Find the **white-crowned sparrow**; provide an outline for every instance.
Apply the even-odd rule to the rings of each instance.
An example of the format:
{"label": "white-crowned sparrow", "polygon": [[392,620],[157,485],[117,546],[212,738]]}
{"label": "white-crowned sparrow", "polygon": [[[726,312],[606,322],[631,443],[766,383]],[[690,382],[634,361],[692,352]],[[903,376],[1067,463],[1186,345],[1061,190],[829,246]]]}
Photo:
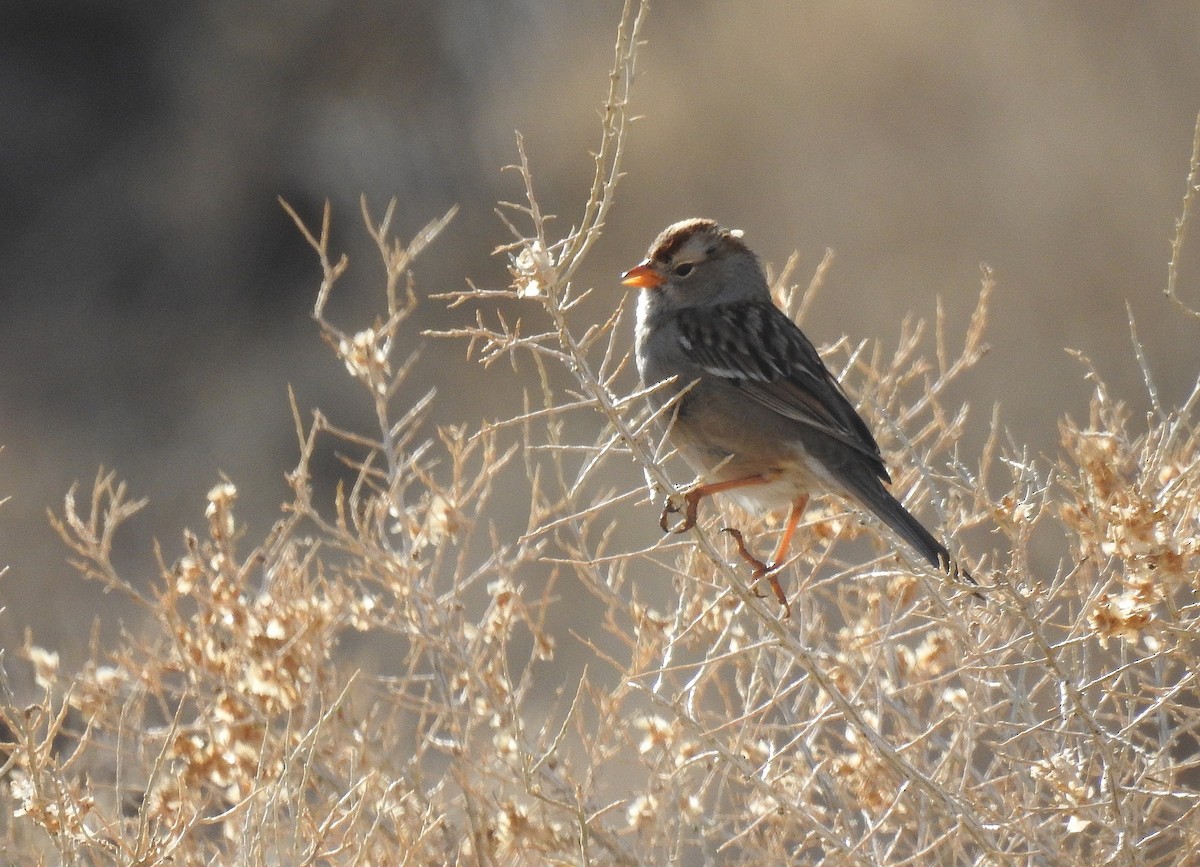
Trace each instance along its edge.
{"label": "white-crowned sparrow", "polygon": [[[765,564],[747,552],[740,533],[732,530],[742,556],[753,566],[756,578],[767,577],[780,603],[791,613],[774,573],[783,563],[810,493],[832,492],[859,502],[887,524],[932,565],[970,580],[940,543],[883,486],[891,480],[874,437],[812,345],[796,324],[773,303],[761,263],[737,234],[708,219],[689,219],[668,227],[654,241],[645,260],[624,274],[622,283],[642,289],[637,306],[636,361],[644,386],[675,378],[673,384],[652,394],[660,406],[678,397],[668,433],[671,442],[703,480],[686,494],[680,533],[694,525],[699,501],[710,494],[730,492],[750,510],[790,507],[790,514],[772,559]],[[670,514],[682,510],[669,500],[660,520],[665,532]]]}

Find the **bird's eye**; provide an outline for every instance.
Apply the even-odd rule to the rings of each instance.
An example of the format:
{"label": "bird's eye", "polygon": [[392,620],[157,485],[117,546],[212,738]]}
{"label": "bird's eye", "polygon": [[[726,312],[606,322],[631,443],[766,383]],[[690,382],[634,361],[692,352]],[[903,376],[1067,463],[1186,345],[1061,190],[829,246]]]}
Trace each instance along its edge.
{"label": "bird's eye", "polygon": [[686,277],[691,273],[694,267],[693,263],[683,263],[674,267],[673,272],[677,277]]}

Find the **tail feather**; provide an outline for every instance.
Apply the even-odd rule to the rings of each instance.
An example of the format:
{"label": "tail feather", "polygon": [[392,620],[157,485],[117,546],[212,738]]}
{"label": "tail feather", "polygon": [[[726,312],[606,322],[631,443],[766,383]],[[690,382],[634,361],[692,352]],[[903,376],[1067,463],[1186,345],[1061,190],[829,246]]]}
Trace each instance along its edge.
{"label": "tail feather", "polygon": [[860,502],[890,527],[930,564],[952,576],[956,575],[972,584],[977,584],[974,578],[956,563],[946,548],[910,513],[887,490],[877,479],[872,478],[868,481],[845,480],[852,493],[858,498]]}

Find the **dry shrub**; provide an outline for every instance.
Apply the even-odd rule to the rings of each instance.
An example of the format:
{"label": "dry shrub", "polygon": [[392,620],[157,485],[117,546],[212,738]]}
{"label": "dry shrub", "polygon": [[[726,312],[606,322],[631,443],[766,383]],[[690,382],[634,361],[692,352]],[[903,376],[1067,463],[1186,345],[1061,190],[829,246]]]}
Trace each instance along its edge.
{"label": "dry shrub", "polygon": [[[1200,390],[1177,412],[1158,411],[1139,434],[1097,376],[1088,425],[1063,420],[1062,458],[1053,466],[1001,445],[1000,425],[977,461],[956,452],[967,409],[943,405],[946,387],[981,358],[992,275],[984,272],[978,307],[957,341],[939,313],[932,362],[922,356],[925,327],[906,322],[894,344],[843,341],[825,350],[899,470],[894,488],[946,534],[976,544],[962,551],[985,586],[986,603],[902,554],[858,515],[831,501],[813,507],[785,577],[794,617],[754,593],[713,508],[694,532],[641,545],[661,498],[686,479],[631,372],[627,308],[598,323],[581,317],[582,292],[571,280],[603,226],[619,175],[628,95],[644,9],[625,5],[591,192],[573,231],[555,238],[537,204],[530,167],[519,146],[526,202],[503,210],[513,229],[510,288],[442,296],[474,321],[439,338],[466,340],[481,363],[508,362],[525,387],[525,403],[513,417],[429,433],[422,422],[432,397],[402,400],[415,299],[409,268],[451,214],[404,243],[363,208],[386,269],[385,309],[372,326],[347,334],[325,317],[326,302],[348,263],[329,252],[329,212],[316,232],[300,226],[319,255],[323,278],[313,316],[376,412],[379,429],[367,435],[296,414],[300,459],[290,478],[294,498],[267,539],[248,546],[229,481],[209,492],[206,531],[167,564],[150,594],[139,593],[111,565],[112,534],[141,507],[110,474],[101,473],[84,508],[71,492],[56,522],[83,575],[129,597],[151,623],[69,675],[31,638],[23,651],[43,694],[25,707],[6,689],[0,708],[5,754],[4,847],[20,863],[252,864],[535,863],[1188,863],[1200,847],[1196,687],[1200,463],[1192,417]],[[332,446],[356,458],[354,480],[329,504],[314,502],[309,467],[317,449]],[[385,675],[359,672],[338,646],[356,633],[370,636],[389,663]],[[790,267],[775,281],[780,302],[798,316],[819,287],[826,261],[803,292],[790,285]],[[1060,567],[1037,572],[1028,555],[1032,534],[1063,540]],[[720,505],[721,512],[764,546],[777,525]],[[589,607],[587,629],[556,629],[558,611]],[[498,516],[519,502],[525,532],[503,534]],[[584,671],[564,660],[566,646],[587,652]],[[669,582],[669,605],[647,601]],[[527,310],[519,326],[500,310]]]}

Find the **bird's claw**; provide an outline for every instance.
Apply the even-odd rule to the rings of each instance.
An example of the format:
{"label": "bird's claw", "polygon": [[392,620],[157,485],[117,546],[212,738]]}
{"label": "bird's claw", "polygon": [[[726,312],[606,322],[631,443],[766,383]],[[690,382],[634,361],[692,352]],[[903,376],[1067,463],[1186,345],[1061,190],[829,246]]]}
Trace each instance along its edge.
{"label": "bird's claw", "polygon": [[665,501],[660,517],[660,527],[663,533],[673,532],[678,533],[686,530],[685,521],[673,529],[670,525],[670,516],[681,512],[681,507],[677,505],[673,498],[668,495]]}
{"label": "bird's claw", "polygon": [[[696,525],[698,514],[698,506],[701,495],[700,490],[691,491],[684,495],[684,502],[682,506],[677,504],[672,496],[667,496],[660,518],[660,528],[665,533],[681,534],[691,529]],[[683,520],[677,525],[671,528],[669,516],[680,513],[684,515]]]}
{"label": "bird's claw", "polygon": [[735,541],[739,554],[752,568],[753,577],[757,580],[767,575],[770,570],[768,565],[754,556],[748,549],[745,543],[743,534],[738,528],[725,527],[720,531],[731,536]]}
{"label": "bird's claw", "polygon": [[[784,619],[790,619],[791,610],[785,594],[776,576],[778,565],[765,563],[753,555],[746,546],[742,532],[736,528],[726,527],[721,531],[728,534],[735,540],[739,555],[752,567],[752,575],[756,583],[763,578],[767,579],[778,602],[784,609]],[[757,588],[751,587],[758,598],[765,598],[764,594],[758,592]]]}

